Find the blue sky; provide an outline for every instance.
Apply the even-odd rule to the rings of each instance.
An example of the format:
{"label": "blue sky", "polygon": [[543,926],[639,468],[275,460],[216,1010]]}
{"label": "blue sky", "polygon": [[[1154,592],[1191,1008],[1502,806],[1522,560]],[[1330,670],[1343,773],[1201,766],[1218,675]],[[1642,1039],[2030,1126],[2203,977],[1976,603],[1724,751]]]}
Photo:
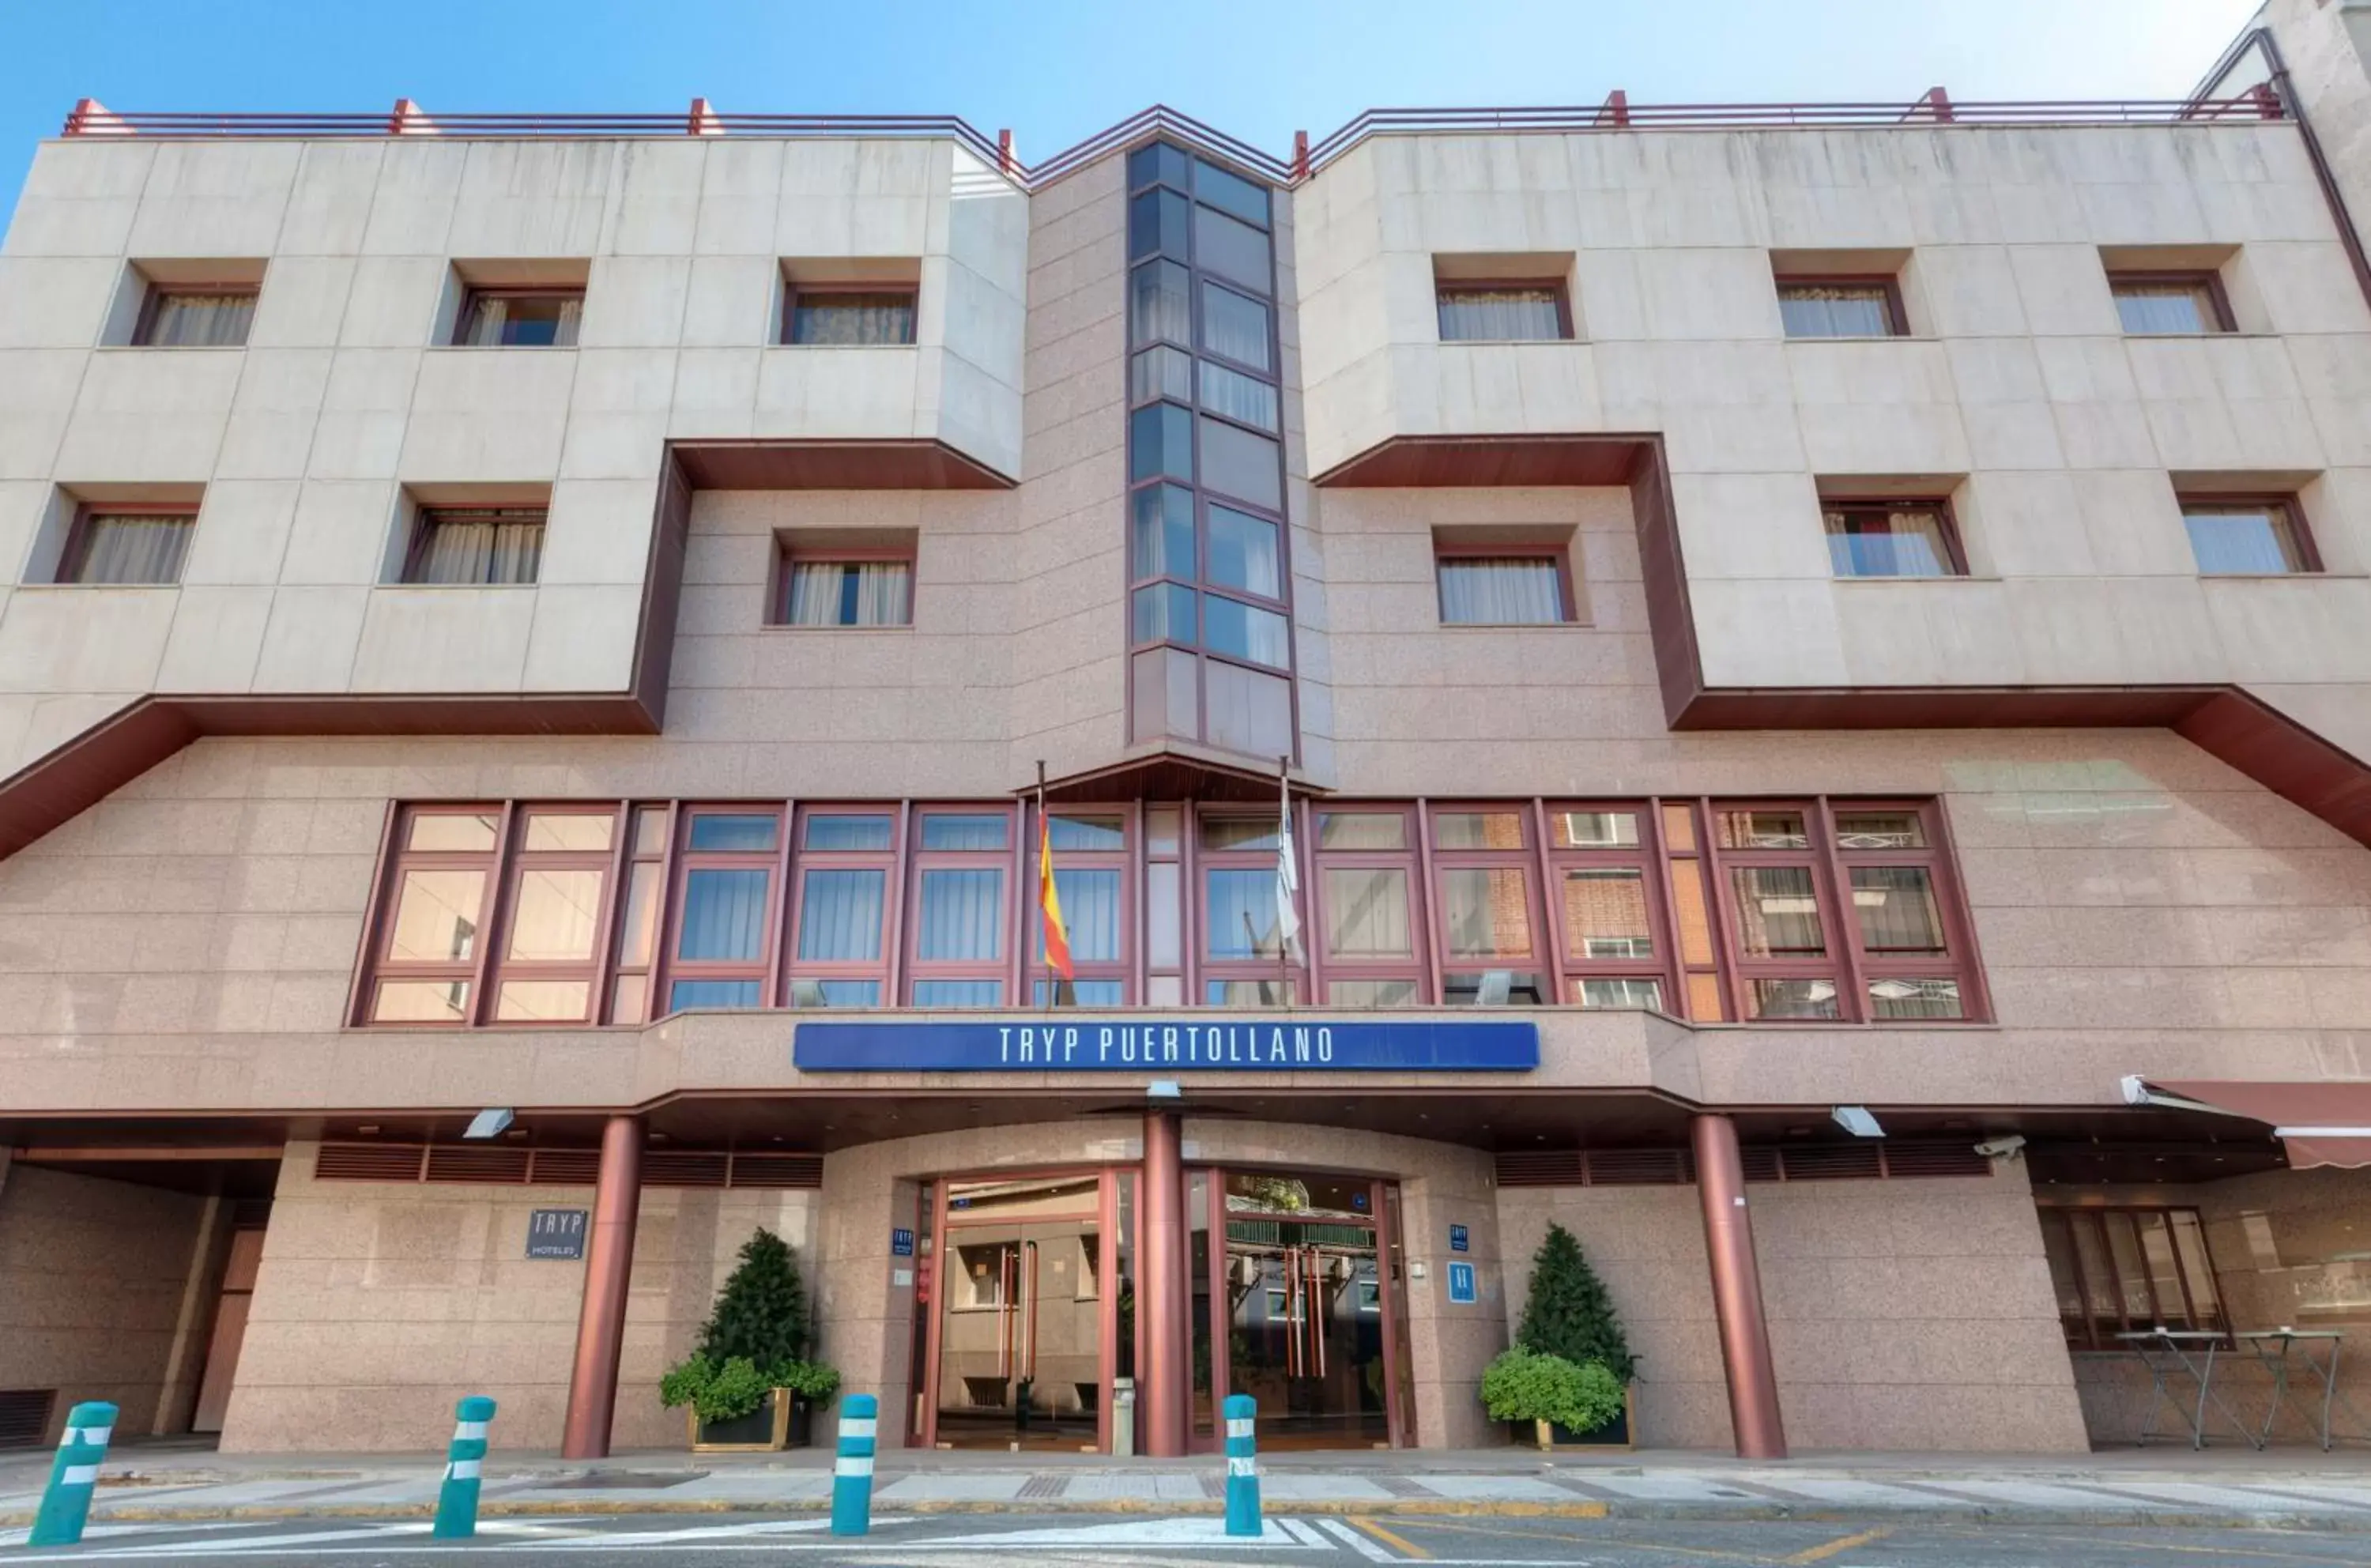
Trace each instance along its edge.
{"label": "blue sky", "polygon": [[446,110],[674,111],[702,94],[722,109],[782,112],[957,112],[989,133],[1012,127],[1024,159],[1035,161],[1156,100],[1283,156],[1297,127],[1320,137],[1367,107],[1593,103],[1618,86],[1638,102],[1906,100],[1940,82],[1958,98],[2180,97],[2253,13],[2257,0],[1166,0],[827,5],[804,0],[17,0],[0,12],[0,211],[11,210],[35,141],[52,134],[82,95],[121,110],[377,111],[402,96]]}

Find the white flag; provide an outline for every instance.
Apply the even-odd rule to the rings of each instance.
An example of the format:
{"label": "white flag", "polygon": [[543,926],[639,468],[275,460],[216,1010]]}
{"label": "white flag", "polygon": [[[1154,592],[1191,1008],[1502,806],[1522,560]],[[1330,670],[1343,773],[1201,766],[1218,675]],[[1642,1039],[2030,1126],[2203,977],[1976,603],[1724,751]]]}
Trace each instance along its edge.
{"label": "white flag", "polygon": [[1280,779],[1283,796],[1280,815],[1276,887],[1278,926],[1283,948],[1288,958],[1298,962],[1301,924],[1296,905],[1299,883],[1289,789]]}

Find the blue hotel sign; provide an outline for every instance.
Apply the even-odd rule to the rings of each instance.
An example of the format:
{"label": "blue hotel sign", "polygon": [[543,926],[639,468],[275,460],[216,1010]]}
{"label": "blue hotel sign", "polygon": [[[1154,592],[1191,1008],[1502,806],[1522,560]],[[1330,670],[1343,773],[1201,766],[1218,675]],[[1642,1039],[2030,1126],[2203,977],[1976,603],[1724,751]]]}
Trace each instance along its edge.
{"label": "blue hotel sign", "polygon": [[1539,1066],[1538,1030],[1533,1022],[1456,1019],[1439,1021],[1357,1021],[1304,1015],[1270,1015],[1188,1020],[1084,1017],[1035,1021],[853,1022],[801,1020],[794,1026],[793,1064],[808,1072],[1348,1071],[1526,1071]]}

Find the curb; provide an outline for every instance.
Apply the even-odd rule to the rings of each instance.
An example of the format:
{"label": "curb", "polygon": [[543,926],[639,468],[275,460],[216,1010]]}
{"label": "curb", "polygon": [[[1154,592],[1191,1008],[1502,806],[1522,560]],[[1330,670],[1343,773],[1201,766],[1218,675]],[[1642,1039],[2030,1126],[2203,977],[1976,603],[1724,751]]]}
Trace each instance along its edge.
{"label": "curb", "polygon": [[[2347,1535],[2371,1535],[2371,1513],[2222,1513],[2107,1506],[2097,1508],[2008,1508],[1983,1505],[1851,1509],[1773,1503],[1731,1506],[1631,1501],[1551,1503],[1447,1499],[1276,1499],[1267,1513],[1358,1516],[1861,1524],[1960,1524],[2240,1530],[2285,1529]],[[810,1499],[487,1500],[480,1516],[543,1517],[821,1513],[829,1510],[828,1497]],[[433,1517],[433,1503],[415,1504],[118,1507],[94,1512],[93,1523],[275,1523],[299,1519],[406,1519]],[[1224,1511],[1220,1499],[1178,1502],[1149,1499],[918,1500],[893,1505],[895,1513],[914,1515],[1048,1515],[1217,1516]],[[0,1528],[27,1526],[34,1515],[20,1511],[0,1514]]]}

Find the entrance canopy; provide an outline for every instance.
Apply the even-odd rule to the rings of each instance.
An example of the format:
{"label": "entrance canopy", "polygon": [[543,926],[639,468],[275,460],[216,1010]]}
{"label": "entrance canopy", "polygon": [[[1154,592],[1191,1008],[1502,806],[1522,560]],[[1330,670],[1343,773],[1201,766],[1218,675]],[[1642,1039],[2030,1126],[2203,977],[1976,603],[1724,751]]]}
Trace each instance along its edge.
{"label": "entrance canopy", "polygon": [[2122,1080],[2126,1103],[2205,1109],[2268,1124],[2284,1143],[2291,1169],[2328,1166],[2350,1169],[2371,1166],[2371,1080],[2316,1080],[2273,1082],[2237,1080],[2145,1080],[2134,1075]]}

